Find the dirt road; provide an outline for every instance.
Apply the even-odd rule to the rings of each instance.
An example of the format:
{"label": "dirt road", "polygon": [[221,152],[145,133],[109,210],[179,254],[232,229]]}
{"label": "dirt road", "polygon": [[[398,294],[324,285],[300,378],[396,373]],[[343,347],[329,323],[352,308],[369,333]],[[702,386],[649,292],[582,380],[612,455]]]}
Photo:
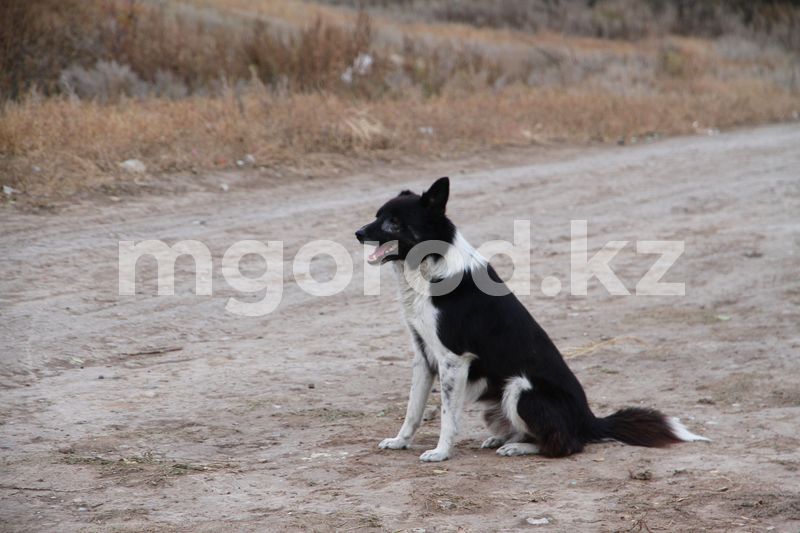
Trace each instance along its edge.
{"label": "dirt road", "polygon": [[[497,161],[476,160],[342,179],[298,181],[269,187],[238,186],[234,175],[228,193],[216,187],[160,198],[137,198],[99,207],[79,206],[56,215],[26,215],[6,208],[0,212],[0,352],[0,450],[0,528],[9,531],[70,531],[371,530],[484,531],[535,529],[546,531],[796,531],[800,530],[800,126],[784,125],[706,137],[678,138],[642,146],[520,153]],[[568,459],[502,458],[478,447],[485,435],[476,410],[471,410],[454,460],[437,464],[420,464],[417,455],[435,445],[439,421],[427,422],[410,451],[381,451],[376,444],[399,429],[410,375],[410,345],[399,319],[392,274],[383,272],[383,297],[361,294],[361,253],[351,233],[372,217],[379,203],[405,187],[419,189],[444,173],[453,178],[450,214],[472,243],[511,238],[514,218],[532,220],[534,291],[521,299],[570,359],[598,415],[630,404],[658,407],[714,441],[654,450],[604,443]],[[587,297],[542,295],[541,276],[555,275],[568,288],[571,219],[588,219],[590,253],[609,240],[630,240],[611,265],[631,291],[656,257],[634,253],[636,240],[685,240],[685,251],[665,279],[686,283],[685,297],[611,296],[594,282]],[[277,312],[250,319],[225,312],[227,298],[254,299],[232,289],[220,274],[223,251],[239,239],[284,240],[284,294]],[[194,296],[193,262],[178,259],[175,296],[156,296],[155,263],[142,260],[136,297],[117,295],[118,241],[200,239],[214,257],[213,296]],[[312,297],[297,287],[290,263],[300,246],[314,239],[332,239],[346,246],[356,262],[356,278],[341,295]],[[331,276],[333,262],[318,261],[315,276]],[[244,263],[258,274],[259,262]]]}

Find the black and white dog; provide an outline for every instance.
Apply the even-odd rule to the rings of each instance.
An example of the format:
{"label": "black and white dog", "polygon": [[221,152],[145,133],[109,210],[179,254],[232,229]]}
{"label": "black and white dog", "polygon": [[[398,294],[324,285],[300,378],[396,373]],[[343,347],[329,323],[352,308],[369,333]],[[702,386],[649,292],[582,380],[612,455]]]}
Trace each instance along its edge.
{"label": "black and white dog", "polygon": [[425,406],[436,373],[441,385],[441,430],[437,447],[420,455],[422,461],[442,461],[451,457],[457,435],[461,413],[467,401],[479,401],[485,404],[484,418],[492,435],[481,444],[485,448],[496,448],[499,455],[511,456],[538,453],[556,458],[580,452],[586,443],[610,439],[633,445],[659,447],[682,441],[709,440],[692,433],[677,421],[653,409],[627,408],[600,419],[591,412],[583,389],[548,336],[511,291],[482,290],[487,280],[497,287],[505,287],[491,265],[462,237],[445,213],[449,192],[449,179],[441,177],[421,196],[406,190],[379,208],[375,220],[355,232],[359,241],[379,244],[367,260],[374,265],[392,261],[397,274],[405,317],[415,348],[410,395],[405,420],[397,436],[382,441],[379,448],[406,449],[421,423]]}

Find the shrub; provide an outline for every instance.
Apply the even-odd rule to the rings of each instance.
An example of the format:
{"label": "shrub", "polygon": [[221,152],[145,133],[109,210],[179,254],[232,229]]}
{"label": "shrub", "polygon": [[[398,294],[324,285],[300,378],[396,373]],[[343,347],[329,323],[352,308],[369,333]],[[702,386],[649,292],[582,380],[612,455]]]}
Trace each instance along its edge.
{"label": "shrub", "polygon": [[[147,92],[174,97],[218,91],[225,83],[249,80],[255,73],[264,83],[275,84],[285,78],[291,89],[301,91],[343,88],[339,77],[359,55],[369,50],[372,37],[371,21],[366,14],[360,13],[351,29],[327,23],[318,17],[313,23],[297,32],[281,35],[259,20],[207,21],[164,5],[152,6],[132,0],[6,0],[0,23],[0,99],[16,98],[35,87],[45,95],[65,91],[84,97],[107,101],[122,95],[132,96]],[[355,89],[362,90],[364,84],[356,84]]]}
{"label": "shrub", "polygon": [[143,96],[146,91],[146,85],[131,69],[128,65],[120,65],[115,61],[98,61],[94,67],[88,69],[78,65],[74,65],[62,71],[59,80],[60,87],[63,92],[84,99],[95,99],[103,103],[117,100],[122,96]]}
{"label": "shrub", "polygon": [[499,0],[495,1],[477,0],[326,0],[330,3],[397,11],[405,14],[414,13],[419,18],[468,24],[478,27],[502,27],[528,31],[549,30],[577,35],[632,40],[671,33],[688,36],[717,37],[726,34],[744,35],[763,42],[775,42],[789,50],[800,49],[800,4],[795,0]]}

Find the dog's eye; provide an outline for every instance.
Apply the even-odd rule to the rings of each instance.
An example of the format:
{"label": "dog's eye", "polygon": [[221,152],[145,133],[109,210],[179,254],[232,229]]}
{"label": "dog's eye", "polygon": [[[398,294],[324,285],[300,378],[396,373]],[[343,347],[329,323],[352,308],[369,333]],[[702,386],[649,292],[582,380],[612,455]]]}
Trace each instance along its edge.
{"label": "dog's eye", "polygon": [[401,227],[399,219],[395,217],[389,217],[384,219],[382,225],[382,229],[387,232],[392,233],[399,231]]}

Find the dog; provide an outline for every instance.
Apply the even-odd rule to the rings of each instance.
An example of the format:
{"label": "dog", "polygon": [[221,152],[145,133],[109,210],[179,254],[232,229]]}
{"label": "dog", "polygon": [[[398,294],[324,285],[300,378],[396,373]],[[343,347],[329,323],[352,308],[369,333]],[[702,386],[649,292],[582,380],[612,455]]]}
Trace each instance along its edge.
{"label": "dog", "polygon": [[373,265],[392,264],[396,273],[405,321],[413,341],[412,383],[404,422],[396,437],[384,439],[378,446],[383,449],[407,449],[422,421],[424,409],[437,373],[441,384],[441,427],[437,448],[423,452],[420,459],[429,463],[451,459],[463,410],[466,402],[477,401],[485,405],[484,419],[492,435],[483,442],[481,448],[494,448],[500,456],[539,454],[549,457],[562,457],[581,452],[586,443],[613,440],[635,446],[662,447],[678,442],[710,440],[691,432],[676,419],[649,408],[626,408],[606,417],[596,417],[591,410],[581,384],[568,367],[556,346],[518,299],[505,286],[491,265],[467,242],[446,214],[450,180],[443,176],[421,195],[405,190],[378,209],[375,220],[355,231],[358,242],[378,245],[366,260]]}

